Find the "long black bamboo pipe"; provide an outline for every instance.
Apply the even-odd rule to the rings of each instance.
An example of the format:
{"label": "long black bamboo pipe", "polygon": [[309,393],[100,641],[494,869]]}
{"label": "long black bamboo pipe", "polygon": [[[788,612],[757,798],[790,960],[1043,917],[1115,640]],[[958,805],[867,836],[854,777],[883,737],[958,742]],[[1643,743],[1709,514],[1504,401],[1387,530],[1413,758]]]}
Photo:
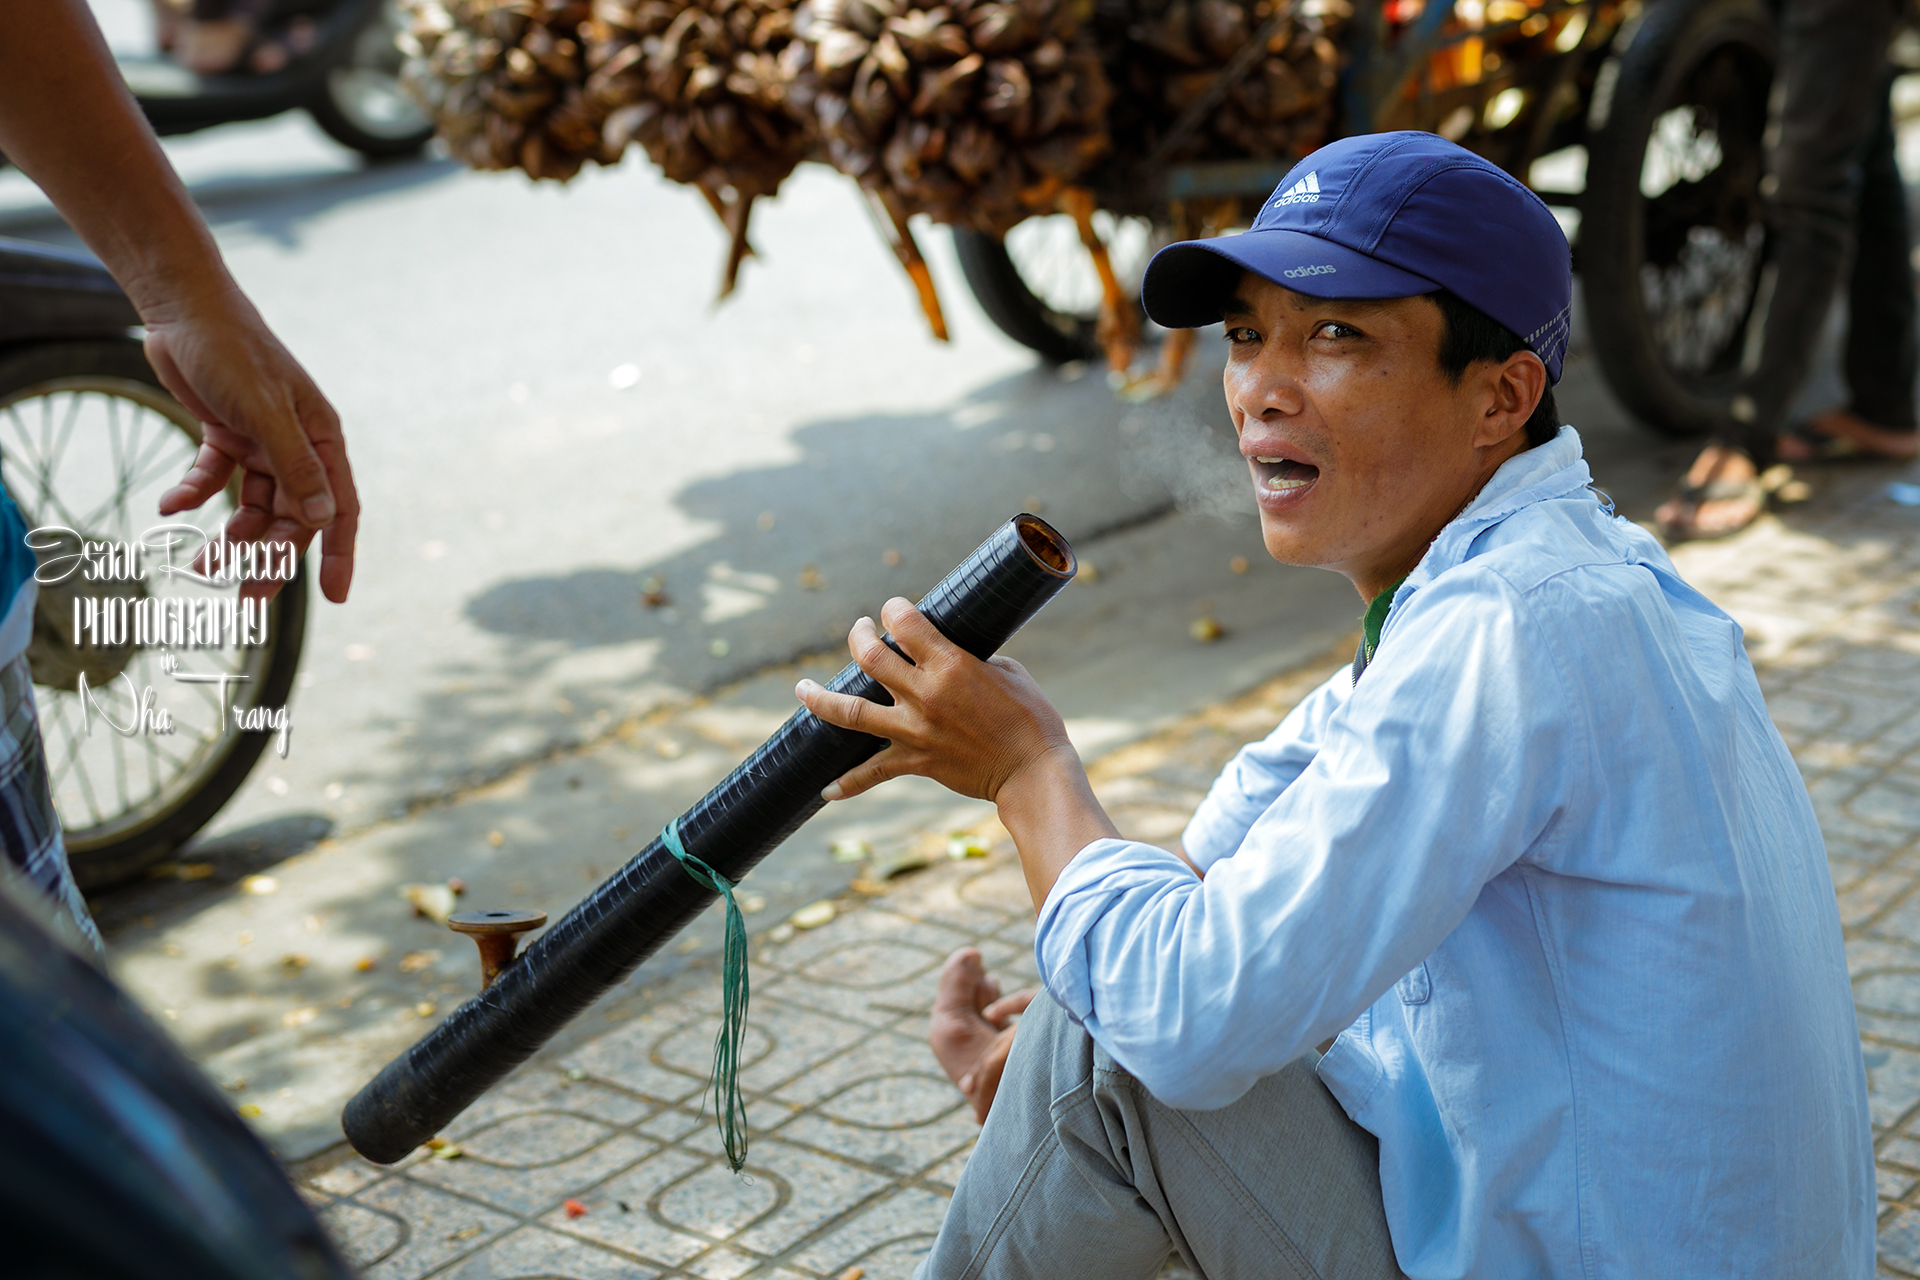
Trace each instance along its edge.
{"label": "long black bamboo pipe", "polygon": [[[375,1163],[393,1163],[421,1145],[708,907],[717,895],[695,882],[657,838],[536,940],[487,987],[379,1073],[347,1104],[342,1117],[345,1134],[356,1150]],[[877,738],[828,725],[801,708],[744,763],[678,819],[685,851],[736,882],[824,805],[820,790],[885,745]],[[983,660],[996,651],[1073,577],[1076,565],[1069,543],[1041,519],[1024,513],[1005,524],[920,601],[920,609],[951,642]],[[890,705],[891,695],[852,663],[827,687]]]}

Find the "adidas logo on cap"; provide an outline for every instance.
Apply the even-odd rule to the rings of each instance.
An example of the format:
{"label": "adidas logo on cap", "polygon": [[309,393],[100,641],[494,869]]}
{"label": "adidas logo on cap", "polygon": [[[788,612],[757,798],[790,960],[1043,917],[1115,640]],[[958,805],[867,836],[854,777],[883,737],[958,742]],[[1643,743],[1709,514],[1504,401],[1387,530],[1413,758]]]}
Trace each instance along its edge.
{"label": "adidas logo on cap", "polygon": [[1318,202],[1320,189],[1317,179],[1317,172],[1311,172],[1271,203],[1275,206],[1282,206],[1300,203]]}

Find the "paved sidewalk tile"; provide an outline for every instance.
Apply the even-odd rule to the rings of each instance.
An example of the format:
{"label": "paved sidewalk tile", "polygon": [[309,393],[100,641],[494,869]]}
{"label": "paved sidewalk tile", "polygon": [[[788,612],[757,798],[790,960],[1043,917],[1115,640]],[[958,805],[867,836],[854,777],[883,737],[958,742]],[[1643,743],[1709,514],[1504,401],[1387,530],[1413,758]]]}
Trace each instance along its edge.
{"label": "paved sidewalk tile", "polygon": [[[712,970],[691,970],[660,986],[647,1011],[565,1057],[525,1068],[449,1129],[458,1158],[410,1157],[391,1170],[336,1155],[308,1163],[302,1187],[347,1249],[377,1280],[646,1277],[832,1280],[858,1268],[867,1280],[906,1278],[931,1241],[978,1128],[921,1039],[939,962],[958,945],[977,945],[1010,989],[1033,982],[1031,903],[1005,833],[988,823],[989,858],[951,862],[940,856],[946,833],[929,833],[932,869],[892,881],[883,895],[841,900],[839,917],[819,929],[764,931],[753,943],[754,996],[742,1074],[754,1135],[747,1177],[733,1177],[722,1160],[705,1089],[720,992]],[[1878,1167],[1882,1275],[1920,1276],[1920,518],[1865,497],[1788,523],[1770,518],[1738,539],[1676,552],[1681,571],[1741,620],[1775,718],[1800,764],[1828,841],[1868,1070]],[[1104,757],[1091,768],[1097,791],[1126,835],[1172,841],[1218,769],[1240,744],[1265,734],[1340,658],[1327,660]]]}

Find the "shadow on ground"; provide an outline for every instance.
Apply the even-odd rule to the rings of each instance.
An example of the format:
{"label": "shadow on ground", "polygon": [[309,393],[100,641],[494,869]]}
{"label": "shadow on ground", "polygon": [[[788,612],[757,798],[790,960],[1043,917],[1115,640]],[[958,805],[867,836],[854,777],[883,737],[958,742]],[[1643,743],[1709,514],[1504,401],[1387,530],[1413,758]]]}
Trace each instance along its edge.
{"label": "shadow on ground", "polygon": [[188,914],[232,892],[232,887],[247,876],[259,874],[316,846],[333,832],[333,822],[323,815],[303,812],[191,842],[156,875],[142,877],[89,897],[91,909],[102,930],[110,935],[149,916]]}
{"label": "shadow on ground", "polygon": [[[636,687],[654,687],[659,700],[706,692],[804,654],[837,648],[855,617],[875,613],[891,595],[918,598],[1003,522],[1024,509],[1041,515],[1078,543],[1153,519],[1239,467],[1225,426],[1210,421],[1203,406],[1215,393],[1201,383],[1161,404],[1137,408],[1118,403],[1097,375],[1066,381],[1051,369],[1038,368],[983,386],[959,404],[939,412],[867,415],[806,425],[790,437],[798,456],[779,465],[751,467],[689,485],[673,501],[712,533],[694,547],[664,558],[500,581],[467,602],[466,620],[506,642],[486,667],[444,668],[419,703],[396,728],[397,752],[425,796],[473,783],[475,740],[508,730],[565,747],[631,718]],[[530,722],[519,691],[538,678],[565,691]],[[1179,459],[1176,468],[1155,465],[1163,455]]]}

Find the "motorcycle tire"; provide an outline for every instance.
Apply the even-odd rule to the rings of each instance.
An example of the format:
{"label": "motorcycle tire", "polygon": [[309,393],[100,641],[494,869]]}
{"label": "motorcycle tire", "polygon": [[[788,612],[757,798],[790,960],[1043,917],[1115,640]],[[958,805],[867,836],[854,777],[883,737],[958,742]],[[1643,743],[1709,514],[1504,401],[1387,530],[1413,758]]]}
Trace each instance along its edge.
{"label": "motorcycle tire", "polygon": [[1723,425],[1762,314],[1767,247],[1762,194],[1769,99],[1777,51],[1774,25],[1763,0],[1664,0],[1647,8],[1602,71],[1589,128],[1587,181],[1581,205],[1580,266],[1593,347],[1610,388],[1640,421],[1670,437],[1703,434]]}
{"label": "motorcycle tire", "polygon": [[1008,337],[1054,365],[1098,357],[1099,351],[1094,331],[1096,316],[1065,314],[1042,303],[1022,277],[1001,239],[969,228],[954,227],[952,233],[955,250],[968,286],[987,317]]}
{"label": "motorcycle tire", "polygon": [[307,111],[327,136],[375,161],[401,159],[419,155],[434,135],[434,124],[399,85],[403,57],[394,41],[404,25],[392,3],[377,3],[366,26],[358,32],[345,59],[326,73],[317,96],[307,104]]}
{"label": "motorcycle tire", "polygon": [[[1072,219],[1062,214],[1029,218],[1002,238],[959,226],[952,229],[953,243],[965,279],[985,314],[1004,334],[1054,365],[1103,357],[1097,333],[1100,305],[1100,284]],[[1105,213],[1096,215],[1116,275],[1141,320],[1146,319],[1138,304],[1138,285],[1152,252],[1169,237],[1169,229],[1142,218],[1109,219]]]}
{"label": "motorcycle tire", "polygon": [[[199,423],[164,390],[135,338],[41,343],[0,351],[0,475],[29,525],[64,524],[87,536],[134,537],[145,528],[95,528],[110,523],[101,504],[72,503],[97,518],[74,517],[59,489],[59,461],[44,458],[44,440],[30,431],[36,402],[43,407],[42,421],[59,421],[59,397],[66,397],[64,453],[89,397],[96,397],[97,420],[109,425],[117,467],[122,443],[139,440],[143,423],[152,428],[147,442],[126,447],[149,485],[168,483],[184,472],[200,440]],[[90,789],[83,792],[67,784],[77,767],[86,782],[86,761],[70,720],[77,701],[70,670],[102,659],[73,645],[62,653],[50,628],[37,624],[29,661],[35,668],[36,704],[70,864],[81,889],[100,889],[127,880],[168,856],[202,829],[238,790],[274,734],[235,730],[221,714],[218,734],[203,732],[185,768],[132,806],[99,808]],[[285,707],[299,662],[307,614],[307,574],[304,564],[268,605],[266,644],[243,651],[247,684],[233,696],[234,707]],[[148,509],[134,514],[123,494],[117,524],[161,520]],[[95,480],[102,468],[69,463],[64,476]],[[119,734],[106,733],[102,740],[118,752]],[[152,652],[135,650],[122,669]],[[124,802],[128,769],[118,778]]]}

